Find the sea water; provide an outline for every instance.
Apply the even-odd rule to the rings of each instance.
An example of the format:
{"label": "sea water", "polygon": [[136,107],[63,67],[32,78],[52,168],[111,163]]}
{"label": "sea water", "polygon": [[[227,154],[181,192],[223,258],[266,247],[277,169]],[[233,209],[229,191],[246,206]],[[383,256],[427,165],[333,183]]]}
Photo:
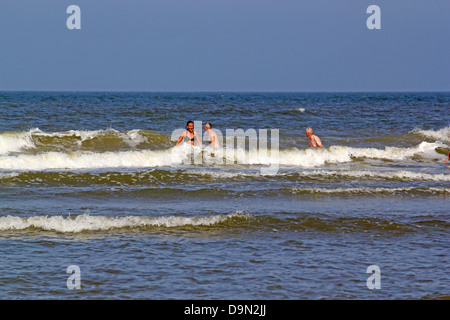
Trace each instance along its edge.
{"label": "sea water", "polygon": [[[440,299],[449,297],[449,230],[450,167],[443,165],[450,147],[450,93],[202,93],[90,92],[0,92],[0,299],[380,299]],[[245,162],[222,158],[220,151],[234,146],[225,144],[226,129],[279,132],[277,153],[260,153],[245,146],[234,151],[244,154]],[[203,124],[209,121],[217,132],[223,133],[222,149],[213,151],[205,146],[174,145],[173,130],[184,129],[188,120]],[[381,288],[369,288],[367,267],[379,266]],[[308,148],[307,127],[312,127],[325,148]],[[79,266],[79,288],[70,288],[68,266]],[[261,169],[274,164],[278,169],[268,173]],[[203,138],[204,128],[196,125],[195,129]],[[201,161],[191,161],[194,149]],[[206,162],[211,154],[221,161]]]}

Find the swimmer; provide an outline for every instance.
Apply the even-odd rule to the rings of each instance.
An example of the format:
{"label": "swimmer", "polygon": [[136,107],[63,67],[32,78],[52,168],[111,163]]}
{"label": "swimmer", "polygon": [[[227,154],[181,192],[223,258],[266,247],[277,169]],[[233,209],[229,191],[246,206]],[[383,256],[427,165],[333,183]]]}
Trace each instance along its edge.
{"label": "swimmer", "polygon": [[323,149],[323,146],[319,137],[313,134],[313,129],[309,127],[309,128],[306,129],[306,134],[309,139],[309,147],[322,147]]}
{"label": "swimmer", "polygon": [[183,140],[187,143],[194,145],[194,137],[197,141],[198,145],[202,145],[198,137],[198,135],[196,131],[194,131],[194,124],[192,121],[188,121],[186,125],[187,130],[182,133],[179,138],[176,144],[177,145]]}
{"label": "swimmer", "polygon": [[212,126],[210,122],[207,122],[204,126],[205,130],[208,134],[209,138],[209,146],[216,148],[220,147],[220,146],[216,132],[215,133],[212,129]]}
{"label": "swimmer", "polygon": [[449,160],[450,156],[450,152],[449,150],[448,156],[444,163],[445,165]]}

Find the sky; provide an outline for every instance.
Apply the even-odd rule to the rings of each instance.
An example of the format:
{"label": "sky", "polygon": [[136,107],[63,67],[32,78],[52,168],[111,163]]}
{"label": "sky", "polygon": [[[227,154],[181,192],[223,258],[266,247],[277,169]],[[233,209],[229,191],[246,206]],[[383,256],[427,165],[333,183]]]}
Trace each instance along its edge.
{"label": "sky", "polygon": [[[0,90],[93,91],[241,91],[261,92],[372,91],[450,91],[450,0],[440,0],[205,0],[0,0]],[[66,21],[72,15],[65,12],[70,5],[78,5],[81,11],[81,29],[67,29]],[[365,12],[370,5],[377,5],[380,9],[381,29],[368,30],[366,22],[371,15]]]}

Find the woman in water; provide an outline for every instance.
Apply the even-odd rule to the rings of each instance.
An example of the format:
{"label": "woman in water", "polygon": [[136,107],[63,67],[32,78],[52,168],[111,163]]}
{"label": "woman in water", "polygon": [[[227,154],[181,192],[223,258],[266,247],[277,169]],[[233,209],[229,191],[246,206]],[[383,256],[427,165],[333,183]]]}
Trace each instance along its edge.
{"label": "woman in water", "polygon": [[185,142],[190,144],[193,145],[194,145],[194,137],[197,141],[198,145],[202,145],[198,137],[198,135],[196,131],[194,131],[194,124],[192,121],[188,121],[186,125],[187,130],[182,133],[179,138],[176,144],[177,145],[184,139]]}

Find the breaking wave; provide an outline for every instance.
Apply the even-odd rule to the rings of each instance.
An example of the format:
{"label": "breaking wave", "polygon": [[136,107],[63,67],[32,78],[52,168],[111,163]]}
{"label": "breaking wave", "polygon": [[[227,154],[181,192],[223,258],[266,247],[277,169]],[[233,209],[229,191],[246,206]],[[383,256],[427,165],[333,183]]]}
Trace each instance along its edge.
{"label": "breaking wave", "polygon": [[[306,168],[320,167],[326,164],[331,164],[351,162],[357,159],[374,159],[395,161],[402,160],[407,160],[417,156],[425,158],[438,156],[435,150],[440,144],[423,142],[419,145],[411,148],[388,147],[384,149],[366,148],[354,148],[342,146],[332,146],[327,149],[294,149],[280,150],[278,155],[266,150],[248,150],[238,149],[230,152],[225,149],[213,151],[207,148],[193,147],[185,145],[159,150],[137,150],[94,152],[87,151],[57,152],[53,151],[34,154],[0,155],[0,170],[42,170],[67,169],[116,168],[136,168],[174,166],[185,164],[208,164],[231,165],[235,164],[250,165],[267,165],[296,166]],[[192,149],[198,155],[191,161],[191,153]]]}
{"label": "breaking wave", "polygon": [[105,231],[124,228],[133,229],[156,227],[172,228],[190,226],[198,227],[199,226],[211,226],[215,225],[236,219],[251,219],[250,215],[239,211],[229,214],[222,214],[211,216],[204,216],[186,217],[174,216],[160,217],[138,216],[113,217],[103,216],[94,216],[86,214],[75,216],[36,216],[32,217],[4,216],[0,217],[0,231],[37,229],[39,230],[60,232],[65,233],[76,233],[90,231]]}
{"label": "breaking wave", "polygon": [[29,151],[41,152],[56,151],[72,151],[81,150],[102,151],[122,149],[145,148],[156,148],[167,147],[170,143],[170,137],[163,134],[147,130],[133,129],[133,130],[121,132],[115,129],[95,130],[71,130],[64,132],[47,132],[41,131],[38,127],[28,131],[10,132],[4,132],[0,133],[0,155],[6,155],[10,153]]}
{"label": "breaking wave", "polygon": [[420,135],[426,138],[428,138],[433,139],[437,141],[450,142],[450,126],[444,128],[436,130],[426,130],[416,129],[410,132],[411,133],[419,134]]}

